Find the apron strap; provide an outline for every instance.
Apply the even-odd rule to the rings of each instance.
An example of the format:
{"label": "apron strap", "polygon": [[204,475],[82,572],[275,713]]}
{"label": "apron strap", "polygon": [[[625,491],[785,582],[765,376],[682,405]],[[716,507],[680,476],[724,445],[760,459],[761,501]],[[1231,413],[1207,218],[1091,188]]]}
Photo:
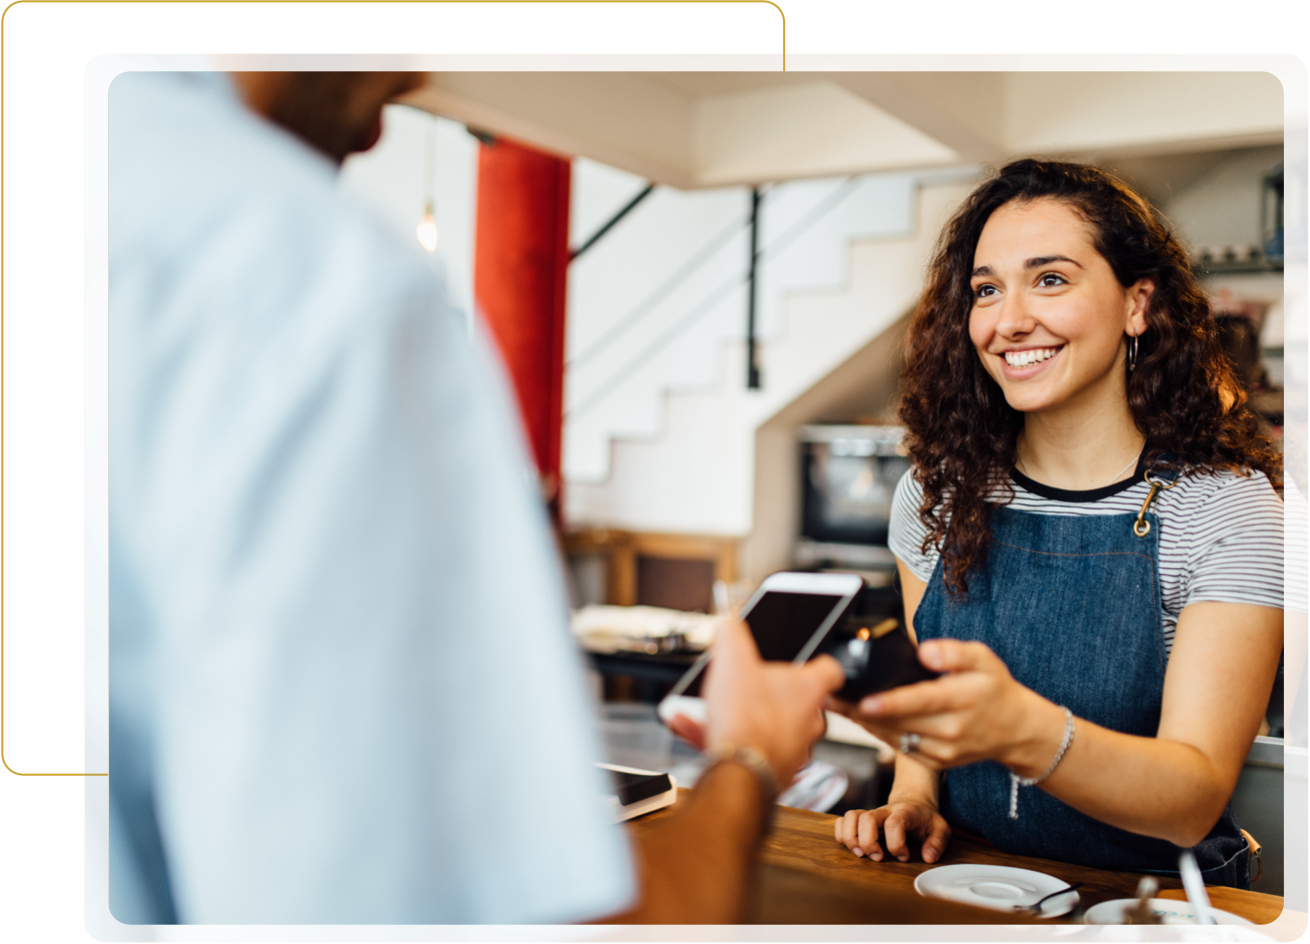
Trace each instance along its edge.
{"label": "apron strap", "polygon": [[[1151,532],[1151,522],[1145,518],[1151,510],[1161,490],[1172,489],[1177,483],[1178,471],[1163,469],[1157,471],[1147,468],[1143,474],[1144,480],[1150,485],[1150,489],[1132,526],[1133,533],[1139,538],[1144,538]],[[1172,453],[1164,453],[1157,457],[1157,462],[1172,462],[1175,458]]]}

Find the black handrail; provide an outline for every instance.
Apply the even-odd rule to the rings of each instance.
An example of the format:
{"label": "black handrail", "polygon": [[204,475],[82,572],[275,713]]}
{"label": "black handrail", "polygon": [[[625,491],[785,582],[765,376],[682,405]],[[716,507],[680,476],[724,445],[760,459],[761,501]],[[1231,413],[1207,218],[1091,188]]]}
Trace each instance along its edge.
{"label": "black handrail", "polygon": [[704,265],[734,236],[749,223],[749,217],[739,217],[714,235],[711,239],[689,258],[687,262],[662,283],[625,316],[616,321],[613,326],[581,353],[566,361],[566,366],[575,369],[579,368],[633,327],[674,289],[693,273]]}
{"label": "black handrail", "polygon": [[[587,412],[633,375],[633,371],[707,313],[734,288],[748,280],[748,276],[734,276],[716,287],[685,315],[611,375],[578,404],[564,411],[567,416],[576,418]],[[849,196],[857,187],[861,179],[860,175],[852,175],[803,217],[759,253],[760,262],[775,256]],[[574,366],[627,330],[637,319],[620,323],[584,354],[569,364]],[[735,222],[715,238],[733,235],[751,221],[749,217]],[[647,301],[663,294],[680,280],[675,278],[664,283]],[[691,260],[693,271],[707,257],[702,253]],[[767,196],[767,190],[761,196]]]}
{"label": "black handrail", "polygon": [[589,238],[580,246],[570,251],[569,261],[571,262],[588,250],[612,228],[649,196],[656,186],[654,183],[650,183],[630,201],[620,209]]}
{"label": "black handrail", "polygon": [[761,381],[757,358],[756,335],[757,266],[759,261],[758,239],[759,235],[761,194],[758,187],[753,187],[751,193],[750,238],[750,249],[748,271],[748,292],[746,344],[747,389],[760,390]]}
{"label": "black handrail", "polygon": [[722,283],[696,306],[648,345],[635,357],[630,359],[580,403],[565,410],[565,415],[576,417],[586,412],[633,375],[633,371],[644,363],[655,353],[662,349],[719,302],[733,289],[746,280],[738,274]]}

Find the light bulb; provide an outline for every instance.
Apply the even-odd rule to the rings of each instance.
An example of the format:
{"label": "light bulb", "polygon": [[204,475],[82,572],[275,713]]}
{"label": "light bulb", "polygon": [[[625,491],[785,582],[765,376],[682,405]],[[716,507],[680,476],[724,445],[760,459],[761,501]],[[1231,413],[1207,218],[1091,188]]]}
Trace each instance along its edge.
{"label": "light bulb", "polygon": [[429,252],[435,252],[438,240],[438,235],[436,223],[431,203],[426,207],[424,215],[416,230],[416,236],[423,248]]}

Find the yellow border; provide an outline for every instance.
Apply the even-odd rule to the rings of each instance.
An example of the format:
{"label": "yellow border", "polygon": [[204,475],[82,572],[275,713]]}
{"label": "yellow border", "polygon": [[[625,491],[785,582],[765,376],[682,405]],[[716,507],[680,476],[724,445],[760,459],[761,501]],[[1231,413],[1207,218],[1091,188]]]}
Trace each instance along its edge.
{"label": "yellow border", "polygon": [[4,56],[4,18],[9,16],[9,9],[18,6],[18,0],[12,0],[9,4],[5,5],[4,13],[0,13],[0,56]]}
{"label": "yellow border", "polygon": [[[764,0],[765,2],[778,11],[778,16],[782,18],[782,71],[787,72],[787,14],[782,12],[782,8],[772,0]],[[13,1],[17,4],[17,0]]]}

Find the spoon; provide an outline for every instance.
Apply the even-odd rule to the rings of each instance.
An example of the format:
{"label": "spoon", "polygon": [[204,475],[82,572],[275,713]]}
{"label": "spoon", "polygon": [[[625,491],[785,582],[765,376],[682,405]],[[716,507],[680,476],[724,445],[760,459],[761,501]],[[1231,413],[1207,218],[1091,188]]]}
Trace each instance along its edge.
{"label": "spoon", "polygon": [[1044,903],[1051,899],[1075,890],[1082,886],[1083,882],[1077,882],[1049,894],[1031,904],[1014,906],[1015,911],[1026,911],[1035,914],[1040,914]]}

